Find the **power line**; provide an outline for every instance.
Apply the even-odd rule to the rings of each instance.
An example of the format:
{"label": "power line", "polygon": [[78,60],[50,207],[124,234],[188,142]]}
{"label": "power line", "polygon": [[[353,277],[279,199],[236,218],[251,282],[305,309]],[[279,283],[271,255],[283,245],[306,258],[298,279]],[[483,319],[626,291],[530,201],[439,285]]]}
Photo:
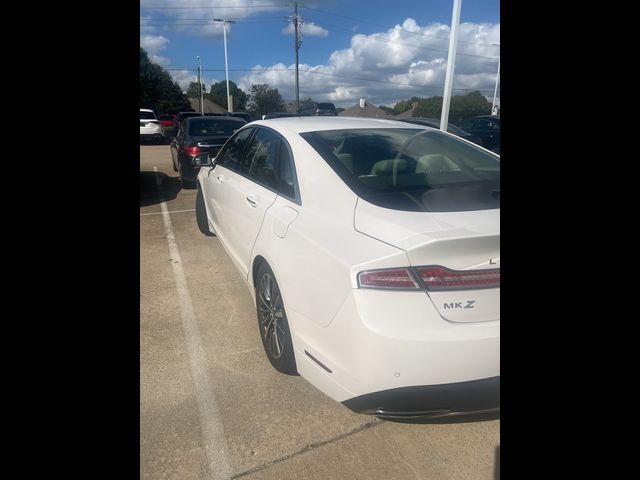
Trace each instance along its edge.
{"label": "power line", "polygon": [[[150,26],[171,26],[194,25],[200,25],[204,26],[209,25],[214,25],[209,21],[195,21],[198,19],[194,19],[194,21],[182,22],[178,21],[172,22],[150,23],[142,23],[139,25],[143,27]],[[281,23],[287,20],[283,18],[278,20],[269,20],[241,21],[236,21],[236,23],[243,24],[249,24],[272,23]]]}
{"label": "power line", "polygon": [[[335,32],[345,32],[354,36],[358,36],[381,42],[398,45],[402,45],[419,49],[420,50],[428,50],[447,54],[447,50],[438,49],[390,39],[387,34],[381,33],[367,34],[359,33],[355,33],[349,30],[334,26],[325,24],[323,28],[328,27],[327,30]],[[213,25],[209,22],[162,22],[158,23],[141,23],[140,25],[144,27],[149,26],[200,26]],[[276,20],[256,20],[248,21],[238,20],[237,23],[242,24],[275,23],[279,23],[286,20],[285,18]],[[458,52],[456,56],[462,56],[485,59],[498,60],[500,57],[495,57]],[[381,38],[380,35],[384,35],[388,38]]]}
{"label": "power line", "polygon": [[149,10],[178,10],[201,9],[223,9],[241,8],[245,9],[256,8],[288,8],[291,4],[249,4],[251,5],[237,6],[239,5],[219,6],[195,6],[173,7],[151,6],[140,6],[140,9]]}
{"label": "power line", "polygon": [[[197,17],[191,17],[171,16],[166,15],[161,18],[143,18],[140,20],[148,20],[152,21],[161,20],[168,20],[172,19],[177,20],[202,20],[203,16]],[[260,17],[259,21],[268,20],[286,20],[288,17],[281,16],[283,17]],[[243,21],[244,19],[234,20],[235,21]]]}

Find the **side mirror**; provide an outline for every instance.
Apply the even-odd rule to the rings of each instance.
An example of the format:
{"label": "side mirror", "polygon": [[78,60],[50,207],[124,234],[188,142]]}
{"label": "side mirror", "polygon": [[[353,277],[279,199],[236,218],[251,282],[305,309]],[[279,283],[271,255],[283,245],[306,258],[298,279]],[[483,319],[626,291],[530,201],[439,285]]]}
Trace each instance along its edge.
{"label": "side mirror", "polygon": [[206,153],[202,153],[195,156],[192,161],[194,166],[199,167],[213,166],[214,162],[209,153],[208,152]]}

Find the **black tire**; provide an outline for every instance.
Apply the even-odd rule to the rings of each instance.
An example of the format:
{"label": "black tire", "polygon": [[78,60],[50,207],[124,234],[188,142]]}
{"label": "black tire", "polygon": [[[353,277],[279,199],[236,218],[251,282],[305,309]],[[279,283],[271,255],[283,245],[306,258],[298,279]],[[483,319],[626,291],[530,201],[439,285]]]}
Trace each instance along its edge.
{"label": "black tire", "polygon": [[255,285],[256,297],[256,308],[260,335],[265,352],[270,362],[275,369],[282,373],[290,375],[298,375],[291,338],[291,335],[279,287],[272,271],[268,264],[262,263],[259,267]]}
{"label": "black tire", "polygon": [[198,186],[196,200],[196,219],[198,228],[203,235],[210,236],[214,236],[209,227],[205,208],[203,195],[201,190]]}
{"label": "black tire", "polygon": [[198,184],[197,180],[195,179],[191,179],[185,178],[188,176],[184,174],[184,170],[182,170],[182,166],[179,166],[180,171],[179,169],[180,178],[182,185],[183,188],[188,189],[193,189],[197,188]]}

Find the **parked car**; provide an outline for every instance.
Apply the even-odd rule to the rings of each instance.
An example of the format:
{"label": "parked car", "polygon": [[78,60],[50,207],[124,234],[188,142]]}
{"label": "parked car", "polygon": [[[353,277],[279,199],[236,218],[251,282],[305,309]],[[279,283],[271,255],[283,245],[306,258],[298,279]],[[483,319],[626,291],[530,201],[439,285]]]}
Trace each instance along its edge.
{"label": "parked car", "polygon": [[159,118],[160,124],[164,127],[173,127],[174,123],[175,115],[160,115]]}
{"label": "parked car", "polygon": [[253,121],[253,119],[252,115],[248,112],[228,112],[227,115],[232,116],[238,117],[243,119],[248,123]]}
{"label": "parked car", "polygon": [[301,116],[301,114],[288,112],[270,112],[263,116],[263,120],[276,118],[297,117]]}
{"label": "parked car", "polygon": [[157,143],[164,143],[164,131],[160,122],[153,111],[149,109],[140,109],[140,140],[143,141],[151,140]]}
{"label": "parked car", "polygon": [[482,115],[467,119],[460,123],[460,127],[466,131],[480,138],[484,147],[500,155],[500,116]]}
{"label": "parked car", "polygon": [[[408,117],[406,118],[396,118],[396,120],[414,124],[427,126],[440,129],[440,120],[435,118],[425,117]],[[447,124],[447,132],[451,133],[478,145],[482,146],[482,141],[477,135],[473,135],[450,123]]]}
{"label": "parked car", "polygon": [[334,103],[315,103],[312,107],[300,111],[300,116],[336,116],[337,114]]}
{"label": "parked car", "polygon": [[198,168],[194,168],[192,160],[197,154],[207,152],[214,156],[231,135],[246,123],[243,119],[229,116],[206,116],[199,115],[186,117],[179,126],[178,131],[170,146],[174,171],[180,172],[180,177],[185,187],[195,186],[195,180]]}
{"label": "parked car", "polygon": [[175,122],[176,127],[179,127],[182,122],[185,118],[192,117],[201,117],[202,115],[201,113],[193,111],[184,111],[176,114],[174,122]]}
{"label": "parked car", "polygon": [[440,130],[381,119],[300,117],[257,121],[240,128],[213,159],[208,153],[195,156],[194,163],[201,168],[197,176],[196,217],[199,230],[206,235],[216,235],[249,287],[256,305],[257,323],[267,359],[279,372],[301,375],[317,388],[354,411],[389,418],[434,417],[499,411],[500,363],[500,157]]}

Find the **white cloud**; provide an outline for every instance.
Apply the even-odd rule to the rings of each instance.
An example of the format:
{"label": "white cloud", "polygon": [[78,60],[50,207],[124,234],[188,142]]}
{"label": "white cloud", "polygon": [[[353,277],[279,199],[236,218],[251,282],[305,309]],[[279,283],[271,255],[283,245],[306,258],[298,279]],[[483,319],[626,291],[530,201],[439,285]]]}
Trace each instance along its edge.
{"label": "white cloud", "polygon": [[140,40],[140,45],[150,54],[155,54],[165,49],[170,40],[162,35],[141,35]]}
{"label": "white cloud", "polygon": [[171,65],[171,61],[168,57],[159,55],[158,53],[165,49],[170,42],[170,40],[161,35],[140,35],[140,45],[147,53],[150,61],[163,67],[167,68]]}
{"label": "white cloud", "polygon": [[[300,29],[302,36],[312,36],[327,37],[329,33],[327,30],[313,22],[305,22],[301,24]],[[280,32],[284,34],[291,35],[295,35],[295,29],[292,22]]]}
{"label": "white cloud", "polygon": [[[365,97],[372,103],[379,105],[392,105],[399,101],[413,96],[424,97],[443,94],[448,50],[449,25],[435,23],[420,27],[414,19],[408,18],[402,24],[386,31],[366,36],[358,33],[352,36],[349,48],[335,51],[331,54],[326,65],[313,66],[301,64],[299,68],[300,98],[310,97],[318,101],[327,100],[344,107],[355,105],[360,97]],[[475,89],[492,96],[497,68],[498,47],[491,45],[500,41],[500,24],[462,23],[459,30],[453,94],[461,94],[468,90]],[[247,92],[251,84],[266,83],[277,89],[286,101],[295,98],[294,66],[279,63],[268,67],[255,66],[253,71],[243,77],[237,84]]]}

